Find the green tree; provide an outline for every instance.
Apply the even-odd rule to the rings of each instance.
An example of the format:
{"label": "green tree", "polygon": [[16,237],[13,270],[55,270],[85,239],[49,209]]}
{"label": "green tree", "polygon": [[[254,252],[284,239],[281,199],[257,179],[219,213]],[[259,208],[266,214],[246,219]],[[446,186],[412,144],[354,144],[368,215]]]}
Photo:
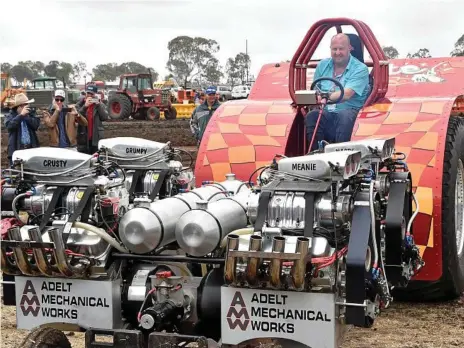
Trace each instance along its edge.
{"label": "green tree", "polygon": [[214,68],[214,63],[213,59],[215,54],[220,50],[219,44],[214,40],[208,39],[201,37],[178,36],[168,43],[169,57],[166,67],[176,78],[185,89],[195,76],[205,76],[206,70],[211,70],[207,73],[211,75]]}
{"label": "green tree", "polygon": [[10,71],[11,77],[13,77],[18,83],[22,83],[24,79],[28,80],[32,80],[34,78],[34,74],[32,70],[26,65],[20,64],[22,65],[18,64],[14,66],[13,66]]}
{"label": "green tree", "polygon": [[0,67],[0,71],[3,73],[8,73],[6,74],[10,73],[12,67],[13,67],[10,63],[4,62],[6,63],[1,63]]}
{"label": "green tree", "polygon": [[240,80],[240,83],[245,83],[247,76],[248,70],[251,63],[250,57],[246,53],[240,52],[233,58],[229,58],[226,65],[226,73],[228,76],[228,80],[233,86],[236,80]]}
{"label": "green tree", "polygon": [[120,74],[119,70],[118,72],[118,67],[119,67],[117,63],[107,63],[105,64],[100,64],[94,67],[92,70],[94,76],[93,77],[94,80],[112,81],[117,79]]}
{"label": "green tree", "polygon": [[382,47],[384,53],[388,59],[394,59],[398,58],[399,54],[398,50],[395,47],[391,46],[386,46]]}
{"label": "green tree", "polygon": [[451,53],[451,56],[456,57],[460,56],[464,56],[464,33],[457,41],[455,44],[455,48],[454,49]]}
{"label": "green tree", "polygon": [[77,80],[78,81],[88,76],[89,74],[87,70],[87,67],[85,62],[79,61],[73,65],[73,80]]}
{"label": "green tree", "polygon": [[430,58],[432,57],[428,49],[426,48],[421,48],[416,52],[412,54],[410,53],[407,54],[407,58]]}

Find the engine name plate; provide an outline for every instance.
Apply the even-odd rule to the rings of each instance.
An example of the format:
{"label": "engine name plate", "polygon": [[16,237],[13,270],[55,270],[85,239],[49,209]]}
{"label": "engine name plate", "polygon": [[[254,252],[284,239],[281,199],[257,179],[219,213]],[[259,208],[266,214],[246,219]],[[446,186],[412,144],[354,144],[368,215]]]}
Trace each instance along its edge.
{"label": "engine name plate", "polygon": [[115,329],[120,327],[120,281],[100,281],[88,280],[30,277],[16,276],[15,282],[17,328],[29,330],[41,325],[51,323],[61,323],[76,324],[84,328],[95,327],[103,329]]}
{"label": "engine name plate", "polygon": [[248,340],[255,340],[267,338],[277,338],[286,340],[290,343],[298,342],[314,348],[327,347],[333,348],[337,347],[337,332],[338,322],[336,315],[335,294],[311,293],[248,289],[222,286],[221,291],[221,310],[222,332],[221,336],[223,344],[237,345]]}

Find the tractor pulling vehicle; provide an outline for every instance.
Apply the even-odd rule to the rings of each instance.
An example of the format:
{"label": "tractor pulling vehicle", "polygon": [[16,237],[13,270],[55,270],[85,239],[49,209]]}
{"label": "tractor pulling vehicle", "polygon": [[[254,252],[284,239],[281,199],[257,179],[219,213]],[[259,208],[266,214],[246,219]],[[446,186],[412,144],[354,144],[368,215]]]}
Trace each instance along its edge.
{"label": "tractor pulling vehicle", "polygon": [[108,99],[109,114],[111,119],[123,119],[137,116],[142,119],[153,120],[159,119],[161,112],[164,112],[164,118],[168,120],[177,118],[177,111],[172,105],[170,89],[153,89],[152,73],[148,72],[147,73],[131,74],[125,74],[120,76],[120,84],[118,90],[111,94]]}
{"label": "tractor pulling vehicle", "polygon": [[[90,237],[80,250],[62,233],[35,228],[37,223],[9,229],[7,243],[2,242],[2,270],[15,276],[15,294],[18,328],[30,329],[42,325],[52,325],[56,328],[36,328],[24,342],[23,347],[31,346],[30,339],[47,343],[53,347],[69,347],[66,336],[57,329],[57,323],[67,323],[86,330],[86,347],[176,347],[194,341],[197,347],[236,346],[271,340],[286,347],[337,347],[346,324],[370,328],[381,310],[389,306],[397,289],[405,289],[401,296],[420,290],[424,297],[454,297],[463,290],[462,243],[464,180],[464,123],[460,114],[449,115],[464,93],[463,87],[457,93],[451,73],[437,85],[437,70],[428,71],[426,61],[417,69],[411,66],[415,60],[387,62],[369,28],[362,22],[342,18],[319,21],[311,28],[291,63],[264,66],[247,100],[226,103],[216,111],[206,130],[196,161],[195,181],[203,184],[194,189],[179,189],[177,194],[145,198],[122,204],[124,214],[118,214],[119,208],[108,209],[113,227],[100,231],[106,253],[92,251]],[[352,24],[372,58],[372,92],[356,123],[351,142],[328,145],[308,155],[303,118],[309,107],[315,107],[317,92],[308,86],[307,69],[315,65],[310,59],[327,29]],[[136,148],[141,161],[148,145],[115,148],[116,141],[102,146],[98,161],[102,173],[127,172],[120,164],[129,148]],[[15,198],[12,207],[23,200],[24,178],[21,174],[8,195]],[[42,263],[44,252],[53,275],[23,272]],[[462,74],[463,59],[448,60],[446,68]],[[41,231],[54,242],[41,245],[27,240],[39,238]],[[63,272],[54,265],[66,262],[76,268],[72,273]],[[98,334],[112,335],[113,344],[95,341]],[[84,215],[76,209],[67,213],[75,218]],[[40,169],[32,155],[27,165]],[[43,217],[46,226],[61,224]],[[62,158],[49,158],[50,163],[61,163]],[[137,169],[150,168],[148,164],[137,163]],[[23,252],[21,248],[33,248],[32,255]],[[109,156],[118,157],[118,163],[111,163]],[[107,237],[113,232],[118,244]]]}

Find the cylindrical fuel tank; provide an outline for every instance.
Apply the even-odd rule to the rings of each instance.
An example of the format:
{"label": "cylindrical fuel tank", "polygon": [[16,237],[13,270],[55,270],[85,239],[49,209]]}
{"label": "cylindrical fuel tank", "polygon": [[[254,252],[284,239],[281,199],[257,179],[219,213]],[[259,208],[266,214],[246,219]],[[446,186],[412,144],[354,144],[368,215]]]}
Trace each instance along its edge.
{"label": "cylindrical fuel tank", "polygon": [[211,203],[224,197],[221,191],[236,192],[242,182],[235,180],[235,175],[229,175],[225,181],[206,185],[192,190],[186,193],[182,193],[175,196],[153,202],[147,207],[139,207],[132,209],[125,214],[122,218],[119,225],[119,235],[124,245],[132,252],[140,254],[148,253],[159,247],[175,241],[175,230],[176,224],[179,219],[185,212],[196,208],[196,202],[200,200],[207,200],[211,198]]}
{"label": "cylindrical fuel tank", "polygon": [[224,237],[228,234],[235,230],[246,227],[248,221],[246,211],[247,202],[250,195],[250,190],[242,188],[238,194],[232,197],[223,198],[198,209],[191,210],[183,214],[177,223],[175,233],[177,242],[182,249],[188,254],[196,257],[200,257],[212,252],[217,248]]}

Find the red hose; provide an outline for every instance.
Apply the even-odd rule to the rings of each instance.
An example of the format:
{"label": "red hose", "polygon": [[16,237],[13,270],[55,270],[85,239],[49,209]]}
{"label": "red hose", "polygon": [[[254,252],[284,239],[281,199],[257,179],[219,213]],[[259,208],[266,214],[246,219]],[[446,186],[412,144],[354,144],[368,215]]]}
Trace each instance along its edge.
{"label": "red hose", "polygon": [[310,144],[308,151],[308,153],[310,153],[312,148],[319,125],[320,121],[322,116],[323,110],[326,104],[326,100],[322,98],[321,103],[323,105],[321,105],[318,117],[315,128],[313,132],[312,138]]}

